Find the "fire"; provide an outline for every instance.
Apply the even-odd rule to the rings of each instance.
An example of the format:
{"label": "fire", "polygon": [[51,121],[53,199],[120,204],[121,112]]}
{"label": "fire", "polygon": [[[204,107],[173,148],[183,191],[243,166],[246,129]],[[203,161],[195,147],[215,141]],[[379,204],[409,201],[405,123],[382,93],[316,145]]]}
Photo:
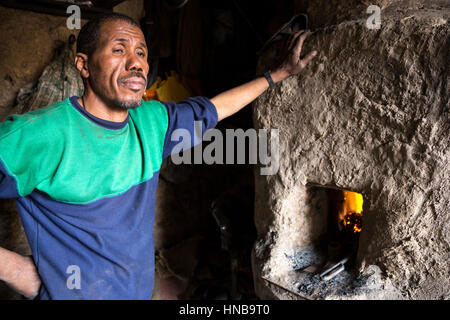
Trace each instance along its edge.
{"label": "fire", "polygon": [[362,228],[362,215],[363,198],[361,194],[354,192],[343,190],[343,201],[339,211],[339,221],[343,224],[345,228],[351,229],[353,233],[357,233],[361,232]]}
{"label": "fire", "polygon": [[344,226],[352,228],[353,232],[355,233],[359,233],[362,229],[362,215],[361,213],[349,212],[345,215],[343,222]]}

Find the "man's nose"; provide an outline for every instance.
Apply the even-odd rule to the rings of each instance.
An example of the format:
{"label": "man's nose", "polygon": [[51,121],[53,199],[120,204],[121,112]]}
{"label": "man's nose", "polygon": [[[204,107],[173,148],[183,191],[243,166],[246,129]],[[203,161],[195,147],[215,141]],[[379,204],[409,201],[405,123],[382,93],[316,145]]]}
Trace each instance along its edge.
{"label": "man's nose", "polygon": [[127,70],[138,71],[143,71],[143,62],[134,54],[130,54],[127,58]]}

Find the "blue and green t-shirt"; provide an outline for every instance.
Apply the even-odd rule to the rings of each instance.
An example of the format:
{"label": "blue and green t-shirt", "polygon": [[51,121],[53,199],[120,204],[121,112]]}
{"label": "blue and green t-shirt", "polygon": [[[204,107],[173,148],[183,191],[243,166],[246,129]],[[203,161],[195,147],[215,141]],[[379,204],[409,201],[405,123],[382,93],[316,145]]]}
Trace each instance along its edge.
{"label": "blue and green t-shirt", "polygon": [[[77,101],[78,97],[71,97],[50,106],[21,115],[12,115],[0,124],[0,198],[15,198],[23,224],[42,283],[39,293],[39,299],[151,299],[154,279],[154,244],[153,235],[155,198],[159,172],[163,158],[169,156],[179,141],[172,141],[170,133],[179,128],[187,129],[194,138],[194,121],[202,122],[202,132],[217,125],[218,118],[216,109],[209,99],[202,97],[191,98],[179,103],[164,103],[156,101],[142,102],[141,106],[130,111],[125,122],[111,122],[95,117],[83,109]],[[80,276],[74,282],[73,275]]]}

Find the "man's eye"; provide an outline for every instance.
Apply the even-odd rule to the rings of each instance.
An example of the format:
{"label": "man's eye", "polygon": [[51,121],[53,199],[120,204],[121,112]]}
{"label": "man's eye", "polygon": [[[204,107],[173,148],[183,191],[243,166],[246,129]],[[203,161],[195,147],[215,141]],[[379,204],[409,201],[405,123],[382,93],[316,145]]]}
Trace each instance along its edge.
{"label": "man's eye", "polygon": [[140,57],[145,57],[145,53],[143,52],[138,52],[138,55],[142,56]]}
{"label": "man's eye", "polygon": [[117,52],[121,53],[124,51],[121,49],[113,49],[113,52],[116,53]]}

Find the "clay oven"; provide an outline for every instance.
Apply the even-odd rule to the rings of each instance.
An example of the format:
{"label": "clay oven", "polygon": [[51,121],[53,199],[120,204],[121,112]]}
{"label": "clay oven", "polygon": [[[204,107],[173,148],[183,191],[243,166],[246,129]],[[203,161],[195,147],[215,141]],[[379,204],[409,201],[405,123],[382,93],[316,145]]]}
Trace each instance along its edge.
{"label": "clay oven", "polygon": [[[381,30],[367,29],[365,11],[331,25],[324,25],[315,32],[305,46],[306,53],[312,48],[318,49],[320,55],[302,75],[284,81],[258,99],[253,107],[255,128],[278,128],[280,143],[280,170],[273,176],[261,176],[255,171],[255,220],[259,237],[252,253],[256,293],[263,298],[298,299],[440,299],[449,297],[450,232],[449,228],[450,196],[449,162],[450,158],[450,127],[448,98],[449,8],[438,2],[406,4],[401,1],[378,1],[383,8]],[[354,191],[363,195],[363,227],[360,233],[353,269],[344,261],[345,271],[326,281],[320,278],[320,272],[305,272],[305,268],[320,260],[319,239],[327,230],[326,200],[327,192],[325,188]],[[275,45],[260,58],[261,71],[272,67],[278,50]]]}

